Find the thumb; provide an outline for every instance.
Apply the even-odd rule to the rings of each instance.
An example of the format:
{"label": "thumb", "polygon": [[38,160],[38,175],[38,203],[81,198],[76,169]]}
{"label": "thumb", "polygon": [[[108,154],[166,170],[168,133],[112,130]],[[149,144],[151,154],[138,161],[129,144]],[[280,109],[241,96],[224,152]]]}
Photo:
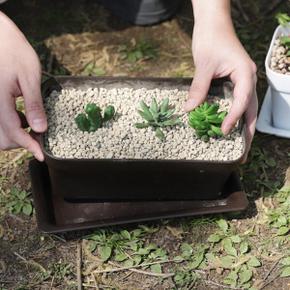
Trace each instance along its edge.
{"label": "thumb", "polygon": [[189,97],[183,108],[187,112],[192,110],[196,107],[200,105],[206,99],[212,79],[213,75],[211,72],[199,69],[197,69],[189,91]]}
{"label": "thumb", "polygon": [[40,88],[40,79],[38,80],[37,78],[32,81],[28,82],[27,80],[20,80],[20,85],[24,100],[26,117],[29,124],[33,131],[40,133],[46,131],[47,127],[47,121],[45,113],[43,106]]}

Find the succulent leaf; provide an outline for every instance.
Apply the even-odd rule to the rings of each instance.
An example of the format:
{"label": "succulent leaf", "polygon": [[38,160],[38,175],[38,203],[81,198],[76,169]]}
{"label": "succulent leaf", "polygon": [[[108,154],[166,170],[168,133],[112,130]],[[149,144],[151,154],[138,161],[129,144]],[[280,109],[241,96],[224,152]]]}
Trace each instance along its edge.
{"label": "succulent leaf", "polygon": [[199,106],[189,113],[188,118],[189,116],[189,122],[188,120],[190,126],[195,129],[197,136],[202,140],[206,142],[209,140],[209,137],[218,137],[223,136],[221,129],[221,125],[224,119],[228,112],[219,112],[219,104],[209,104],[207,101]]}
{"label": "succulent leaf", "polygon": [[180,119],[174,116],[175,108],[169,107],[169,99],[167,98],[162,100],[161,104],[158,104],[155,98],[153,98],[150,107],[143,101],[140,102],[140,108],[143,110],[138,110],[139,115],[147,122],[143,123],[139,123],[135,124],[135,127],[140,128],[145,128],[150,126],[154,128],[157,137],[161,140],[165,139],[164,133],[159,128],[169,126],[173,126],[177,125],[181,123]]}
{"label": "succulent leaf", "polygon": [[114,117],[115,113],[115,108],[111,105],[110,105],[106,107],[104,111],[104,115],[103,120],[105,122],[110,120]]}
{"label": "succulent leaf", "polygon": [[102,126],[103,122],[107,121],[113,117],[115,113],[115,110],[113,106],[108,106],[105,110],[104,115],[104,119],[102,116],[100,107],[93,103],[90,103],[86,105],[85,109],[85,113],[82,113],[78,115],[75,119],[75,121],[78,127],[81,131],[94,132],[99,128]]}

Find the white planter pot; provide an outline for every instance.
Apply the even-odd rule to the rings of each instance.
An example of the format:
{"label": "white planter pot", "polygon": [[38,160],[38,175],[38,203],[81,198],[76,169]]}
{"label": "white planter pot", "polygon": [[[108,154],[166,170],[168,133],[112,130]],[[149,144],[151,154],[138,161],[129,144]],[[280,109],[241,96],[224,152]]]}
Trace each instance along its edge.
{"label": "white planter pot", "polygon": [[275,40],[283,34],[290,34],[290,27],[286,27],[278,26],[274,33],[268,53],[265,61],[266,73],[269,85],[271,89],[272,107],[272,114],[273,126],[280,129],[290,130],[290,75],[281,74],[274,71],[270,68],[271,58],[272,53]]}

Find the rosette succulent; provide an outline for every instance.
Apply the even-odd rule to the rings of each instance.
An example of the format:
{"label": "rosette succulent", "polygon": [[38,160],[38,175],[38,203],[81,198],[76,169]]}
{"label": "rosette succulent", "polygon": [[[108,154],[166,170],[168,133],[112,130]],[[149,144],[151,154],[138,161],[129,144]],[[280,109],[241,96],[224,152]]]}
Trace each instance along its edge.
{"label": "rosette succulent", "polygon": [[75,121],[78,127],[81,131],[91,132],[95,132],[98,128],[102,127],[103,123],[108,121],[112,119],[115,115],[115,111],[114,107],[110,105],[105,108],[103,116],[102,114],[102,110],[97,105],[93,103],[90,103],[86,105],[85,109],[85,113],[82,113],[78,115],[75,119]]}
{"label": "rosette succulent", "polygon": [[168,126],[174,126],[182,123],[181,122],[180,119],[174,115],[176,109],[169,105],[169,99],[167,98],[162,100],[161,104],[158,104],[155,98],[153,98],[150,107],[141,100],[140,105],[141,110],[137,110],[140,115],[146,122],[140,123],[136,123],[135,126],[140,129],[143,128],[152,127],[155,131],[157,136],[160,140],[164,140],[165,136],[161,128]]}
{"label": "rosette succulent", "polygon": [[225,111],[219,112],[219,104],[209,104],[208,102],[204,102],[203,104],[199,106],[189,113],[189,125],[195,129],[196,135],[204,141],[208,141],[210,137],[218,137],[223,136],[221,129],[221,125],[224,119],[227,114]]}

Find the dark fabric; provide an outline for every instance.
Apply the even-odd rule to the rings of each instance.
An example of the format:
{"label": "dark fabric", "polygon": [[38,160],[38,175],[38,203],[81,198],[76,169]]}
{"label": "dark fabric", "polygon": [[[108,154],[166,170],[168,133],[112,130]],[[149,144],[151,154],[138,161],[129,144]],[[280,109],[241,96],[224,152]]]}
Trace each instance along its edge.
{"label": "dark fabric", "polygon": [[168,19],[172,17],[177,11],[179,7],[182,0],[99,0],[100,3],[111,11],[112,13],[126,21],[139,25],[149,25],[158,23]]}

